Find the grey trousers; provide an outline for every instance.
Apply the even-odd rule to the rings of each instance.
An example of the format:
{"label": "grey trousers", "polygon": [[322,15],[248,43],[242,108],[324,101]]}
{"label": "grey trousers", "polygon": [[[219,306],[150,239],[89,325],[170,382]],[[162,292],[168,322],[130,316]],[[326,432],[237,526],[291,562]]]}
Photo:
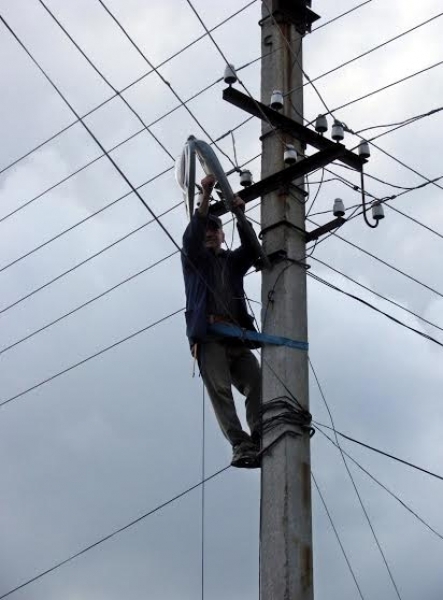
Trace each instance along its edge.
{"label": "grey trousers", "polygon": [[198,352],[199,366],[201,375],[211,400],[216,417],[223,433],[233,446],[244,441],[250,441],[250,435],[243,430],[237,414],[232,392],[232,384],[245,397],[246,417],[251,434],[260,435],[261,372],[258,360],[252,352],[242,344],[225,341],[209,341],[199,344]]}

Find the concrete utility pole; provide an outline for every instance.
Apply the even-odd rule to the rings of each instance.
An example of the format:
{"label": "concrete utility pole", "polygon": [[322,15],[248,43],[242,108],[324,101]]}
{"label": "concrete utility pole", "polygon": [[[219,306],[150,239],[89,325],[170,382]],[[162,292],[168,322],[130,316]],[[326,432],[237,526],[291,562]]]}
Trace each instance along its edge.
{"label": "concrete utility pole", "polygon": [[[313,571],[310,456],[310,442],[308,432],[285,418],[295,404],[288,391],[292,392],[303,407],[309,411],[308,386],[308,358],[306,352],[282,346],[266,346],[262,349],[264,424],[263,448],[271,446],[262,457],[262,478],[260,584],[260,600],[313,600]],[[263,332],[307,342],[307,310],[305,256],[306,244],[303,232],[305,228],[305,211],[303,194],[294,187],[286,186],[262,197],[262,215],[263,245],[267,255],[283,250],[290,261],[284,260],[262,272]],[[285,100],[283,114],[301,123],[303,112],[302,63],[302,37],[284,14],[278,17],[278,22],[268,14],[274,3],[270,0],[262,0],[262,60],[261,103],[269,105],[273,89],[281,90],[284,94],[295,89]],[[294,145],[299,153],[305,151],[299,143],[282,132],[273,132],[267,122],[263,120],[262,135],[262,180],[284,168],[282,140]],[[303,181],[293,181],[298,186],[303,187]],[[298,0],[293,0],[289,4],[296,5]]]}

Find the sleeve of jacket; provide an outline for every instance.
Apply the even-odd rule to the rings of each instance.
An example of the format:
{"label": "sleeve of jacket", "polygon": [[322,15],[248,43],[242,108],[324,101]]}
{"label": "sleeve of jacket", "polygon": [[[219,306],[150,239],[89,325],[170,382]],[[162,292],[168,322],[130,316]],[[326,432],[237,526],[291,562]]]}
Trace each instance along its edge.
{"label": "sleeve of jacket", "polygon": [[205,219],[196,211],[192,217],[183,235],[183,254],[191,261],[195,263],[201,256],[204,249],[205,231]]}
{"label": "sleeve of jacket", "polygon": [[237,223],[237,228],[239,233],[241,245],[232,252],[231,256],[231,260],[235,261],[237,267],[242,274],[245,274],[254,263],[257,257],[253,248],[249,241],[248,237],[245,233],[240,223]]}

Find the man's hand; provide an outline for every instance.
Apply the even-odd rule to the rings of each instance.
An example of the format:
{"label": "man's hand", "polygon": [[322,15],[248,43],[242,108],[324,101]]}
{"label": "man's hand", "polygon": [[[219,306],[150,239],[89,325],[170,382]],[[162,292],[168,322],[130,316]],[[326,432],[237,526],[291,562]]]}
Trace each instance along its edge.
{"label": "man's hand", "polygon": [[215,184],[215,179],[214,175],[210,174],[206,176],[201,180],[201,185],[203,193],[203,196],[208,199],[210,198],[213,189]]}
{"label": "man's hand", "polygon": [[238,208],[243,212],[245,212],[245,203],[240,196],[236,195],[235,195],[232,202],[233,208]]}
{"label": "man's hand", "polygon": [[211,194],[215,184],[215,177],[211,174],[205,176],[201,181],[202,193],[200,202],[198,207],[198,211],[202,216],[206,217],[208,213],[209,205]]}

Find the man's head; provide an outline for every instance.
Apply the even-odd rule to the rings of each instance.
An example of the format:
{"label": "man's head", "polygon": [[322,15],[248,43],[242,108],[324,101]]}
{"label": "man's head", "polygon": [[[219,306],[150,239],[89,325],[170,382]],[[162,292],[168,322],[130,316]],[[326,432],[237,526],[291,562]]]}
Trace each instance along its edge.
{"label": "man's head", "polygon": [[207,219],[205,237],[205,247],[213,250],[217,252],[221,249],[221,246],[225,239],[225,237],[222,226],[222,221],[217,216],[209,215]]}

